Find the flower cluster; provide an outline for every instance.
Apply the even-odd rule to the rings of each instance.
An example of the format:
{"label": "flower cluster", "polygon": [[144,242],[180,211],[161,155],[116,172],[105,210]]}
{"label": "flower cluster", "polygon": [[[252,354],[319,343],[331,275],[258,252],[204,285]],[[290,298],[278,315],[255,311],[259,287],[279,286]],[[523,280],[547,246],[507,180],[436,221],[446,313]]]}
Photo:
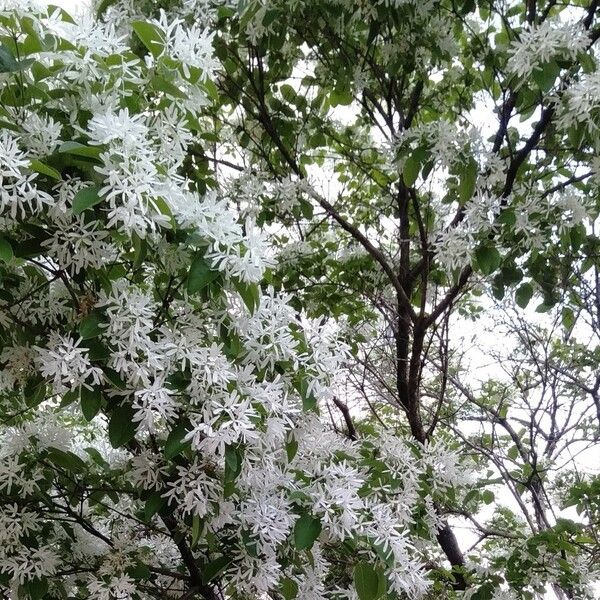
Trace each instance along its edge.
{"label": "flower cluster", "polygon": [[590,41],[587,33],[580,24],[566,23],[557,24],[555,20],[546,20],[540,25],[534,25],[523,30],[516,41],[511,44],[508,66],[510,71],[524,80],[531,76],[534,71],[552,60],[557,58],[575,60],[580,52],[585,51]]}

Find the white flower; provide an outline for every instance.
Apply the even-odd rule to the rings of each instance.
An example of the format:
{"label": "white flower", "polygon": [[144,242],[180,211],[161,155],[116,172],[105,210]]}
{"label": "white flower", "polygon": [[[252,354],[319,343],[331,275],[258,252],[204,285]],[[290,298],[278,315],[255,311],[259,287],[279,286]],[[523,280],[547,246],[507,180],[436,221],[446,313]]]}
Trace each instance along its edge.
{"label": "white flower", "polygon": [[51,154],[55,151],[59,144],[62,130],[62,125],[49,116],[45,115],[39,115],[34,112],[29,112],[24,118],[25,125],[23,133],[21,137],[22,142],[32,154],[43,157]]}
{"label": "white flower", "polygon": [[19,148],[18,142],[18,138],[5,129],[0,130],[0,178],[8,177],[21,178],[21,168],[26,168],[29,164],[26,154]]}
{"label": "white flower", "polygon": [[16,220],[18,216],[21,220],[30,214],[35,214],[41,211],[47,206],[51,206],[54,202],[53,198],[47,193],[37,188],[33,180],[37,177],[37,173],[29,173],[9,182],[2,182],[0,189],[0,213],[4,212],[6,209],[12,219]]}
{"label": "white flower", "polygon": [[218,67],[219,63],[214,57],[212,42],[215,33],[200,29],[197,25],[187,27],[179,20],[170,21],[162,9],[160,18],[154,22],[164,33],[164,49],[163,53],[182,63],[184,76],[190,78],[190,67],[201,69],[201,80],[212,78],[214,70]]}
{"label": "white flower", "polygon": [[354,531],[359,518],[359,514],[364,508],[364,503],[358,492],[365,483],[364,476],[343,460],[341,463],[328,465],[323,468],[315,484],[311,489],[313,509],[315,513],[321,515],[323,523],[328,526],[329,533],[335,539],[343,539]]}
{"label": "white flower", "polygon": [[91,221],[86,223],[83,216],[76,217],[72,222],[66,216],[55,221],[57,226],[50,239],[44,241],[43,244],[47,249],[48,256],[52,258],[59,267],[75,275],[82,269],[93,268],[99,268],[116,259],[119,250],[110,242],[110,233],[104,229],[99,221]]}
{"label": "white flower", "polygon": [[511,44],[508,65],[509,69],[519,77],[524,79],[530,76],[536,67],[558,56],[574,60],[579,52],[584,51],[589,44],[589,34],[579,24],[561,23],[551,19],[546,19],[541,24],[528,26],[521,31],[518,39]]}
{"label": "white flower", "polygon": [[204,465],[196,461],[190,467],[177,466],[177,479],[168,483],[169,489],[164,495],[169,503],[179,507],[183,515],[190,514],[203,518],[209,511],[212,503],[218,503],[221,491],[219,482],[207,475]]}
{"label": "white flower", "polygon": [[201,76],[203,80],[205,80],[213,77],[213,72],[219,65],[218,61],[213,57],[212,41],[215,34],[214,32],[203,31],[199,28],[195,26],[187,28],[179,26],[174,30],[174,34],[170,42],[170,55],[175,59],[181,61],[186,78],[190,76],[189,66],[198,68],[202,71]]}
{"label": "white flower", "polygon": [[123,54],[128,48],[127,43],[127,37],[124,32],[117,32],[114,23],[104,21],[95,18],[91,9],[81,12],[74,21],[61,19],[58,14],[53,18],[48,19],[46,26],[48,30],[69,41],[80,48],[87,49],[91,53],[105,57],[115,54]]}
{"label": "white flower", "polygon": [[275,265],[275,260],[268,256],[268,246],[265,236],[257,230],[251,221],[247,219],[245,227],[245,236],[244,243],[239,245],[229,245],[224,251],[220,245],[215,244],[212,251],[207,254],[207,258],[212,261],[213,267],[226,272],[229,276],[236,277],[243,281],[250,282],[257,282],[262,279],[265,269]]}
{"label": "white flower", "polygon": [[80,346],[82,339],[75,341],[71,338],[54,331],[49,334],[47,349],[35,346],[37,353],[36,360],[41,375],[52,380],[54,392],[58,394],[81,386],[89,388],[93,385],[99,384],[102,380],[102,370],[97,367],[93,367],[89,361],[88,350]]}
{"label": "white flower", "polygon": [[93,580],[86,585],[90,595],[89,600],[134,600],[137,595],[137,589],[134,580],[126,574],[122,574],[117,576],[113,576],[109,579]]}
{"label": "white flower", "polygon": [[54,574],[60,562],[59,557],[51,547],[43,546],[37,548],[23,548],[20,553],[7,558],[4,562],[4,570],[12,574],[15,579],[21,584],[25,583],[28,580],[49,576]]}
{"label": "white flower", "polygon": [[164,381],[156,378],[150,386],[134,392],[135,399],[133,405],[135,412],[133,419],[138,425],[138,429],[146,430],[152,433],[156,431],[156,425],[157,421],[162,424],[174,421],[177,416],[177,404],[173,398],[171,391],[164,387]]}
{"label": "white flower", "polygon": [[458,454],[447,446],[442,440],[437,441],[429,441],[423,447],[423,458],[424,464],[429,466],[435,474],[433,479],[434,485],[442,489],[461,486],[466,484],[471,480],[466,470],[461,466]]}
{"label": "white flower", "polygon": [[289,504],[282,493],[276,494],[264,493],[255,498],[251,498],[242,504],[241,511],[241,521],[253,534],[257,536],[260,550],[262,552],[274,551],[278,544],[282,543],[288,536],[295,520]]}
{"label": "white flower", "polygon": [[20,464],[18,455],[13,455],[0,460],[0,490],[4,490],[8,493],[11,493],[11,491],[14,487],[19,486],[23,479],[20,474],[23,472],[23,465]]}
{"label": "white flower", "polygon": [[117,371],[127,372],[128,363],[124,363],[122,369],[119,365],[120,358],[137,356],[140,351],[146,353],[151,351],[154,345],[150,338],[150,334],[154,328],[153,319],[155,312],[155,304],[149,295],[139,287],[131,285],[123,278],[113,283],[110,294],[101,293],[97,307],[106,307],[106,312],[108,319],[108,325],[105,333],[117,347],[120,353],[114,354],[113,363]]}
{"label": "white flower", "polygon": [[443,231],[440,233],[435,241],[435,245],[437,249],[437,258],[441,264],[448,272],[468,265],[471,261],[475,245],[473,235],[465,225],[458,225],[457,227]]}
{"label": "white flower", "polygon": [[[118,113],[108,112],[101,114],[95,114],[88,122],[87,129],[92,143],[103,145],[111,143],[126,156],[141,150],[145,150],[148,134],[148,129],[144,123],[145,119],[143,115],[130,116],[129,111],[127,108],[118,111]],[[113,143],[118,140],[118,144]]]}
{"label": "white flower", "polygon": [[235,324],[237,329],[241,336],[247,353],[247,362],[257,365],[261,368],[268,366],[272,368],[275,362],[279,360],[296,359],[296,349],[299,341],[293,337],[289,324],[296,320],[294,311],[287,301],[290,299],[286,296],[278,296],[270,289],[260,297],[259,305],[253,315],[241,314]]}
{"label": "white flower", "polygon": [[4,348],[0,354],[0,362],[4,363],[4,375],[10,375],[11,382],[24,382],[27,377],[31,374],[34,367],[34,352],[31,347],[24,345],[12,345]]}
{"label": "white flower", "polygon": [[159,456],[154,454],[148,450],[143,450],[131,458],[132,467],[130,474],[135,485],[139,485],[144,489],[160,488],[161,479],[168,474],[168,469]]}

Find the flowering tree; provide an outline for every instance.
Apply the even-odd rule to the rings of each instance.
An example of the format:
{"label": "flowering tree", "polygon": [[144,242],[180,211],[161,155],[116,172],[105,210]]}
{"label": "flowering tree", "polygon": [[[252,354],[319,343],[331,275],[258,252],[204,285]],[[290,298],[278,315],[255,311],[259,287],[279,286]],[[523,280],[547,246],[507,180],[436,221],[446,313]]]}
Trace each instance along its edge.
{"label": "flowering tree", "polygon": [[382,594],[421,596],[429,586],[424,568],[427,544],[438,526],[433,497],[462,481],[454,453],[442,446],[407,443],[381,431],[354,442],[320,422],[318,405],[331,395],[331,385],[345,352],[335,333],[291,306],[264,278],[274,263],[270,245],[253,220],[232,208],[213,176],[196,159],[196,144],[221,139],[213,117],[219,103],[215,72],[222,67],[213,52],[214,31],[167,13],[138,15],[117,4],[103,20],[89,15],[76,20],[62,10],[11,0],[0,5],[2,86],[1,109],[1,313],[0,589],[4,598],[282,598],[373,598]]}
{"label": "flowering tree", "polygon": [[[562,598],[592,594],[586,584],[598,576],[593,567],[598,550],[594,516],[580,504],[582,494],[593,499],[597,479],[581,480],[581,490],[564,502],[578,505],[581,522],[557,520],[559,501],[550,494],[564,495],[564,484],[553,477],[558,464],[575,464],[567,448],[598,443],[598,380],[589,371],[590,355],[580,349],[584,341],[597,353],[597,322],[586,306],[597,293],[597,81],[595,44],[599,35],[596,2],[532,2],[524,3],[476,2],[248,2],[235,11],[222,10],[215,46],[225,68],[219,86],[227,112],[215,115],[234,143],[198,149],[201,157],[242,173],[230,192],[244,211],[277,228],[281,249],[274,281],[295,294],[294,305],[316,316],[332,315],[347,326],[347,342],[355,350],[346,402],[333,398],[329,406],[351,438],[384,426],[424,443],[449,437],[478,456],[481,492],[439,498],[433,508],[439,518],[436,538],[452,572],[437,573],[449,588],[482,598],[515,594],[529,599],[550,584]],[[475,317],[491,305],[477,300],[486,287],[497,299],[512,298],[521,310],[537,299],[537,312],[551,316],[552,328],[525,339],[536,328],[526,322],[516,334],[521,346],[514,354],[497,353],[513,365],[508,386],[491,381],[474,393],[456,357],[455,333],[466,317]],[[495,551],[466,555],[443,514],[464,513]],[[474,518],[482,504],[494,502],[493,484],[501,481],[523,514],[502,510],[487,528]],[[465,433],[464,423],[479,419],[481,431]],[[514,534],[519,517],[528,524]],[[355,418],[361,407],[372,416]],[[356,404],[354,419],[346,404]]]}
{"label": "flowering tree", "polygon": [[[443,391],[450,386],[475,406],[486,405],[450,367],[447,326],[455,310],[470,311],[467,293],[492,278],[497,296],[514,285],[519,306],[541,292],[544,310],[556,304],[557,274],[571,255],[594,261],[587,223],[594,217],[595,87],[595,6],[496,6],[444,3],[295,2],[103,1],[81,18],[23,0],[0,0],[1,156],[0,321],[0,590],[5,598],[114,600],[155,598],[363,600],[433,597],[530,598],[548,582],[570,597],[586,597],[586,552],[596,552],[579,525],[511,532],[522,555],[503,556],[496,541],[515,524],[490,527],[493,544],[479,553],[483,568],[464,554],[446,518],[462,505],[470,517],[490,495],[472,488],[465,470],[485,469],[484,444],[461,456],[455,408]],[[491,141],[466,126],[477,102],[497,102],[499,126]],[[598,515],[596,481],[578,480],[567,494],[592,524]],[[340,398],[358,363],[370,369],[362,389],[373,413],[347,410],[355,390]],[[344,428],[331,426],[329,407],[342,411]],[[581,295],[569,283],[571,314]],[[523,463],[531,464],[529,448],[516,448]],[[379,332],[385,344],[374,345],[371,332]],[[329,190],[318,181],[325,175],[334,181]],[[435,403],[423,392],[436,389]]]}

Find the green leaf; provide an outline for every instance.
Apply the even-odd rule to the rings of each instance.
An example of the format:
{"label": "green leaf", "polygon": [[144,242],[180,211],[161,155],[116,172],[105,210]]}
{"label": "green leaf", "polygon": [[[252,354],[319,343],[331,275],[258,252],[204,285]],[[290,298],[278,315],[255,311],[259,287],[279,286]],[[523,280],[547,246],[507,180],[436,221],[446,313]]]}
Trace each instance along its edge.
{"label": "green leaf", "polygon": [[279,89],[282,96],[286,101],[291,103],[295,100],[297,95],[296,92],[292,86],[288,84],[282,84]]}
{"label": "green leaf", "polygon": [[0,73],[5,73],[18,71],[19,67],[18,63],[13,54],[4,44],[0,43]]}
{"label": "green leaf", "polygon": [[226,556],[222,556],[205,565],[202,569],[202,580],[205,585],[209,583],[225,570],[230,563],[232,562],[232,558]]}
{"label": "green leaf", "polygon": [[297,597],[298,591],[298,586],[295,581],[289,578],[285,578],[280,581],[279,587],[281,594],[285,600],[293,600]]}
{"label": "green leaf", "polygon": [[586,133],[586,122],[581,122],[572,126],[568,129],[567,136],[570,143],[575,150],[580,150],[584,137]]}
{"label": "green leaf", "polygon": [[55,169],[36,159],[30,161],[29,168],[33,171],[47,176],[58,181],[62,180],[60,173]]}
{"label": "green leaf", "polygon": [[312,392],[309,392],[308,384],[304,376],[300,376],[297,381],[296,387],[302,399],[303,409],[305,412],[311,411],[318,412],[317,400],[315,396]]}
{"label": "green leaf", "polygon": [[92,421],[94,417],[98,414],[102,404],[102,394],[100,388],[94,388],[90,389],[82,385],[81,392],[81,408],[84,416],[87,421]]}
{"label": "green leaf", "polygon": [[494,493],[490,490],[484,490],[481,495],[483,502],[487,505],[491,504],[494,501],[495,497]]}
{"label": "green leaf", "polygon": [[564,328],[570,331],[575,324],[576,319],[574,311],[569,307],[563,307],[561,311],[561,317],[562,323]]}
{"label": "green leaf", "polygon": [[350,89],[335,89],[330,93],[329,99],[331,106],[334,107],[339,105],[346,106],[351,104],[353,100],[353,96]]}
{"label": "green leaf", "polygon": [[170,460],[181,453],[186,446],[190,445],[190,441],[183,441],[188,432],[186,424],[182,423],[174,427],[170,432],[165,443],[164,450],[163,452],[166,458]]}
{"label": "green leaf", "polygon": [[42,243],[51,237],[50,233],[42,227],[31,224],[26,224],[24,223],[22,227],[28,231],[33,236],[20,241],[12,247],[15,256],[21,258],[30,258],[47,252],[47,248]]}
{"label": "green leaf", "polygon": [[75,215],[79,215],[84,211],[98,204],[104,200],[99,194],[99,188],[96,186],[91,186],[79,190],[74,196],[72,209]]}
{"label": "green leaf", "polygon": [[416,152],[408,157],[404,164],[402,173],[403,181],[407,187],[412,187],[416,181],[420,172],[421,164],[420,160]]}
{"label": "green leaf", "polygon": [[36,577],[26,581],[24,587],[28,596],[30,600],[42,600],[45,598],[48,591],[48,581],[46,577],[42,577],[40,578]]}
{"label": "green leaf", "polygon": [[134,438],[136,431],[136,427],[133,418],[135,414],[133,408],[129,405],[122,405],[115,408],[111,414],[108,426],[108,435],[110,443],[115,449],[125,445]]}
{"label": "green leaf", "polygon": [[501,262],[501,256],[497,249],[493,246],[483,245],[476,248],[475,255],[476,264],[479,269],[484,275],[488,275],[495,271],[499,266]]}
{"label": "green leaf", "polygon": [[103,370],[105,377],[112,386],[117,389],[122,391],[126,389],[127,385],[116,371],[107,367],[103,367]]}
{"label": "green leaf", "polygon": [[258,543],[256,538],[252,535],[250,531],[246,529],[242,529],[241,534],[242,540],[245,548],[248,555],[257,558],[258,556]]}
{"label": "green leaf", "polygon": [[79,396],[76,390],[69,390],[63,394],[61,401],[58,408],[63,408],[71,404],[77,400]]}
{"label": "green leaf", "polygon": [[220,271],[212,270],[210,266],[206,261],[203,256],[197,255],[194,259],[189,269],[187,281],[187,290],[189,294],[194,294],[199,292],[210,283],[219,277]]}
{"label": "green leaf", "polygon": [[171,211],[168,205],[163,198],[159,197],[155,197],[152,201],[153,205],[157,209],[159,213],[171,218],[173,216]]}
{"label": "green leaf", "polygon": [[148,243],[146,238],[141,238],[134,232],[132,236],[132,241],[134,252],[133,264],[134,268],[139,268],[143,263],[147,255],[148,247]]}
{"label": "green leaf", "polygon": [[25,59],[18,61],[16,60],[14,55],[10,49],[4,44],[0,43],[0,73],[12,73],[22,71],[28,68],[35,62],[34,59]]}
{"label": "green leaf", "polygon": [[192,532],[191,547],[193,548],[196,546],[202,532],[203,526],[203,522],[201,518],[194,514],[192,521]]}
{"label": "green leaf", "polygon": [[46,384],[43,378],[39,376],[27,380],[23,391],[26,404],[29,407],[36,407],[44,401],[46,393]]}
{"label": "green leaf", "polygon": [[151,572],[148,566],[145,563],[139,562],[132,568],[128,569],[129,574],[136,580],[149,580],[151,577]]}
{"label": "green leaf", "polygon": [[507,453],[508,457],[513,460],[516,460],[519,455],[519,450],[517,446],[513,445],[508,449]]}
{"label": "green leaf", "polygon": [[535,69],[532,74],[533,78],[542,92],[548,92],[553,86],[556,79],[560,73],[560,68],[555,61],[550,61]]}
{"label": "green leaf", "polygon": [[92,311],[81,320],[79,327],[79,334],[83,340],[97,337],[103,332],[102,323],[102,316],[100,312],[96,311]]}
{"label": "green leaf", "polygon": [[312,411],[317,412],[317,400],[314,394],[310,393],[305,396],[303,396],[302,400],[303,410],[306,412]]}
{"label": "green leaf", "polygon": [[463,505],[467,505],[470,501],[477,497],[478,497],[478,490],[474,489],[471,489],[465,496],[463,500]]}
{"label": "green leaf", "polygon": [[305,512],[296,522],[294,528],[294,545],[298,550],[311,549],[314,543],[320,534],[322,527],[320,520]]}
{"label": "green leaf", "polygon": [[550,311],[554,305],[543,302],[536,307],[536,312],[541,313],[546,313]]}
{"label": "green leaf", "polygon": [[78,142],[72,141],[67,141],[58,148],[59,153],[67,154],[85,158],[97,159],[102,151],[101,147],[95,146],[87,146]]}
{"label": "green leaf", "polygon": [[5,129],[7,129],[13,131],[17,133],[20,133],[20,128],[15,124],[10,122],[3,119],[0,119],[0,128]]}
{"label": "green leaf", "polygon": [[286,450],[288,462],[291,462],[294,458],[298,450],[298,443],[295,439],[291,438],[287,443],[286,446]]}
{"label": "green leaf", "polygon": [[569,237],[571,245],[574,251],[577,251],[583,244],[587,236],[585,226],[581,224],[572,227],[569,231]]}
{"label": "green leaf", "polygon": [[226,445],[225,450],[225,467],[224,478],[225,482],[234,482],[241,472],[243,459],[243,447],[238,444],[234,445]]}
{"label": "green leaf", "polygon": [[58,466],[74,473],[82,473],[86,471],[87,467],[84,461],[72,452],[60,450],[60,449],[52,447],[48,449],[48,460]]}
{"label": "green leaf", "polygon": [[144,515],[146,522],[150,521],[152,517],[162,509],[167,504],[167,500],[164,498],[160,492],[154,492],[146,499],[144,507]]}
{"label": "green leaf", "polygon": [[108,467],[108,463],[104,459],[97,449],[90,447],[88,447],[83,449],[90,457],[95,463],[102,467]]}
{"label": "green leaf", "polygon": [[103,14],[109,7],[117,2],[117,0],[101,0],[97,6],[97,8],[96,13],[97,17],[101,17]]}
{"label": "green leaf", "polygon": [[492,600],[495,594],[495,587],[492,583],[488,582],[479,587],[479,588],[472,597],[472,600]]}
{"label": "green leaf", "polygon": [[14,255],[12,247],[10,243],[4,238],[0,236],[0,260],[1,260],[7,263],[11,261]]}
{"label": "green leaf", "polygon": [[381,581],[382,573],[378,571],[369,564],[362,562],[355,566],[353,573],[353,577],[356,591],[360,600],[375,600],[385,593],[385,580],[383,587]]}
{"label": "green leaf", "polygon": [[517,289],[515,293],[515,300],[518,306],[524,309],[529,303],[533,295],[534,290],[532,285],[526,282],[521,285]]}
{"label": "green leaf", "polygon": [[52,13],[58,12],[61,20],[71,24],[75,24],[75,22],[68,12],[62,8],[51,2],[48,5],[48,10]]}
{"label": "green leaf", "polygon": [[164,48],[164,42],[160,30],[152,24],[144,21],[133,21],[132,26],[133,30],[142,42],[155,58],[161,54]]}
{"label": "green leaf", "polygon": [[260,289],[258,285],[252,283],[248,283],[237,280],[234,280],[234,285],[251,314],[258,308],[260,301]]}
{"label": "green leaf", "polygon": [[187,100],[188,96],[175,85],[164,78],[159,76],[155,76],[150,83],[151,87],[156,91],[159,91],[173,97]]}
{"label": "green leaf", "polygon": [[471,158],[466,164],[460,175],[459,194],[460,203],[464,204],[472,197],[475,190],[478,171],[478,166],[476,161]]}

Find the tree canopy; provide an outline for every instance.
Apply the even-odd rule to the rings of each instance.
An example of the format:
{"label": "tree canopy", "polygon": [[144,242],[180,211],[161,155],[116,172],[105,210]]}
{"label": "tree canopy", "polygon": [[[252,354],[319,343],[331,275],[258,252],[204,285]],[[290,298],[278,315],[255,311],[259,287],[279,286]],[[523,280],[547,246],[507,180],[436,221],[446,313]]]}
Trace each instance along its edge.
{"label": "tree canopy", "polygon": [[0,592],[9,600],[145,600],[156,598],[224,600],[393,600],[427,598],[506,600],[596,597],[600,575],[600,476],[597,465],[600,418],[599,128],[598,5],[597,1],[315,0],[102,0],[80,15],[30,0],[0,0]]}

